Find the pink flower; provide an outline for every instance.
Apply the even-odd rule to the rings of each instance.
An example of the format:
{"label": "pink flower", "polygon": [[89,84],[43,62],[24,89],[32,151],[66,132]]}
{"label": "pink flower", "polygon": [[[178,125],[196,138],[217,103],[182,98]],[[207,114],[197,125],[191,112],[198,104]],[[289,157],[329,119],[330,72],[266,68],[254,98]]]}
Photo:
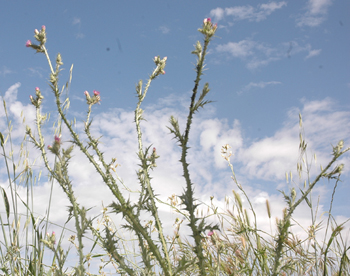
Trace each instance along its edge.
{"label": "pink flower", "polygon": [[42,30],[46,30],[46,26],[44,25],[42,25]]}
{"label": "pink flower", "polygon": [[50,145],[49,144],[47,148],[50,149],[53,147]]}
{"label": "pink flower", "polygon": [[209,22],[211,22],[211,18],[205,18],[203,22],[205,24]]}
{"label": "pink flower", "polygon": [[93,92],[95,96],[99,96],[100,94],[100,92],[95,90]]}
{"label": "pink flower", "polygon": [[61,143],[61,139],[60,136],[55,135],[54,140],[55,138],[55,143],[60,144]]}
{"label": "pink flower", "polygon": [[209,231],[208,234],[208,236],[211,236],[215,233],[213,231]]}
{"label": "pink flower", "polygon": [[26,44],[25,45],[26,47],[30,47],[32,44],[30,40],[27,40]]}
{"label": "pink flower", "polygon": [[38,87],[35,88],[36,91],[40,91],[40,88]]}

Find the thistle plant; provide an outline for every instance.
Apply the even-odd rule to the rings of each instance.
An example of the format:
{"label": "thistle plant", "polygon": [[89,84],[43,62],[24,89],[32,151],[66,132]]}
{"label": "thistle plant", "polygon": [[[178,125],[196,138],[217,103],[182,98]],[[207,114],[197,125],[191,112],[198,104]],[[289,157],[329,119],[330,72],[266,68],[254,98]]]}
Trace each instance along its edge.
{"label": "thistle plant", "polygon": [[197,100],[196,98],[200,81],[203,73],[205,57],[207,52],[208,46],[216,31],[217,25],[212,23],[210,18],[204,19],[202,28],[198,29],[204,36],[204,46],[198,41],[192,54],[197,55],[196,74],[195,85],[192,91],[190,106],[184,133],[180,133],[179,121],[172,116],[170,119],[171,127],[169,129],[181,147],[181,157],[180,161],[183,168],[183,173],[186,183],[186,187],[184,192],[180,197],[185,210],[189,213],[189,220],[188,224],[192,231],[192,236],[195,242],[194,251],[198,259],[197,264],[200,270],[200,275],[206,275],[204,263],[203,246],[202,242],[203,234],[206,230],[218,229],[218,226],[207,225],[204,219],[200,219],[195,216],[198,205],[196,202],[194,195],[194,187],[190,177],[189,166],[187,162],[187,155],[190,129],[191,129],[193,116],[200,108],[211,102],[204,99],[209,92],[209,83],[205,84],[201,93]]}
{"label": "thistle plant", "polygon": [[[87,229],[91,230],[93,235],[102,245],[124,271],[130,274],[136,273],[118,252],[117,248],[111,245],[116,242],[112,233],[106,228],[106,237],[102,237],[93,227],[92,220],[86,217],[86,209],[77,202],[68,172],[68,166],[74,146],[79,148],[93,165],[103,180],[117,200],[108,206],[115,214],[121,213],[125,219],[126,223],[124,227],[134,233],[138,240],[144,265],[143,271],[148,275],[152,270],[151,258],[155,259],[165,275],[173,275],[173,266],[169,257],[169,249],[163,231],[163,227],[159,217],[154,191],[151,184],[150,171],[156,167],[157,152],[154,146],[152,151],[150,146],[143,148],[141,122],[144,118],[141,106],[152,81],[160,75],[165,74],[166,58],[154,57],[155,67],[144,88],[141,80],[136,87],[138,102],[135,111],[135,121],[138,140],[138,157],[140,161],[140,168],[137,173],[141,188],[138,201],[133,203],[126,199],[121,191],[117,182],[122,180],[117,176],[112,176],[113,165],[116,159],[106,162],[104,157],[98,146],[100,140],[93,137],[90,131],[92,106],[100,102],[101,98],[100,92],[95,90],[92,97],[86,90],[85,95],[88,108],[84,131],[88,141],[86,145],[80,140],[78,135],[73,128],[73,123],[68,121],[66,111],[69,105],[68,97],[62,104],[62,93],[58,86],[58,78],[62,61],[61,55],[57,54],[55,70],[52,64],[46,46],[46,29],[44,25],[40,31],[34,30],[34,36],[38,44],[27,41],[26,46],[34,49],[38,53],[42,53],[46,56],[50,69],[50,86],[55,97],[59,120],[58,126],[53,144],[47,147],[48,151],[55,155],[55,160],[53,168],[49,163],[41,129],[46,116],[41,114],[42,95],[39,88],[35,89],[36,93],[35,97],[30,96],[31,102],[36,109],[37,115],[37,127],[38,139],[32,134],[32,130],[28,127],[26,132],[34,144],[41,152],[46,167],[51,177],[57,181],[67,196],[71,204],[69,216],[74,217],[78,243],[79,264],[76,268],[77,275],[83,275],[85,271],[84,264],[85,260],[83,238]],[[181,142],[182,152],[181,162],[183,166],[186,183],[186,191],[181,198],[190,217],[189,225],[192,230],[195,243],[194,249],[198,259],[197,264],[201,271],[201,275],[205,274],[203,263],[204,259],[201,239],[203,231],[214,228],[205,224],[204,218],[198,223],[199,219],[194,216],[197,207],[193,193],[193,189],[186,160],[188,139],[193,115],[198,109],[208,103],[204,98],[209,91],[207,83],[197,101],[196,96],[204,65],[204,60],[210,40],[214,36],[217,26],[213,24],[210,19],[205,19],[202,28],[198,30],[204,35],[204,46],[197,42],[194,53],[198,57],[196,69],[197,73],[185,133],[175,137]],[[145,227],[141,224],[140,217],[143,212],[149,213],[153,217],[158,235],[158,241],[154,241]],[[65,149],[62,146],[61,133],[63,125],[67,128],[71,136],[71,146]],[[178,131],[178,123],[172,118],[172,125]],[[174,267],[175,271],[182,270],[180,262],[180,267]],[[87,148],[92,148],[94,154],[89,152]],[[99,164],[94,158],[95,154],[98,158]]]}

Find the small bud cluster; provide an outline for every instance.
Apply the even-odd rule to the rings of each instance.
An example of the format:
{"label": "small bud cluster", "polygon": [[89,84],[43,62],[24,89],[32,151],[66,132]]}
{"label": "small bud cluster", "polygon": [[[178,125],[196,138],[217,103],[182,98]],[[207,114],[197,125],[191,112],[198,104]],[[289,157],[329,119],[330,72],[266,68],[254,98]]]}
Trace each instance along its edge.
{"label": "small bud cluster", "polygon": [[46,42],[46,27],[43,25],[40,31],[36,29],[34,31],[34,37],[39,43],[39,45],[34,44],[30,41],[32,40],[27,40],[26,44],[25,45],[26,47],[30,47],[34,49],[38,52],[44,52],[43,47]]}
{"label": "small bud cluster", "polygon": [[152,154],[147,156],[147,161],[151,162],[150,163],[150,167],[157,167],[156,160],[156,159],[160,157],[157,154],[155,146],[152,151]]}
{"label": "small bud cluster", "polygon": [[61,145],[62,141],[61,143],[61,135],[57,136],[58,135],[55,135],[54,140],[54,142],[52,146],[50,145],[48,146],[48,150],[49,150],[56,155],[60,154],[59,153],[59,152]]}
{"label": "small bud cluster", "polygon": [[211,18],[205,18],[203,22],[203,26],[202,29],[198,29],[198,31],[199,31],[203,34],[208,38],[211,38],[215,33],[217,29],[217,24],[213,24],[211,21]]}
{"label": "small bud cluster", "polygon": [[47,232],[48,241],[52,243],[54,245],[56,242],[56,238],[54,230],[51,235],[48,233]]}
{"label": "small bud cluster", "polygon": [[161,60],[159,56],[155,56],[154,59],[154,61],[157,67],[152,76],[152,78],[154,78],[161,74],[164,75],[165,73],[164,69],[166,65],[167,57],[165,57],[162,59]]}
{"label": "small bud cluster", "polygon": [[101,99],[100,96],[100,92],[96,90],[93,91],[93,96],[91,97],[88,91],[85,91],[84,94],[86,98],[88,106],[89,105],[93,105],[97,103],[100,103]]}
{"label": "small bud cluster", "polygon": [[55,244],[56,244],[56,239],[55,232],[52,232],[52,234],[48,233],[46,235],[46,239],[43,239],[42,242],[47,246],[52,249],[53,249]]}
{"label": "small bud cluster", "polygon": [[31,95],[29,96],[32,104],[37,108],[39,108],[42,102],[42,98],[43,99],[45,98],[43,97],[39,88],[40,87],[36,87],[35,89],[36,93],[36,97],[35,98]]}

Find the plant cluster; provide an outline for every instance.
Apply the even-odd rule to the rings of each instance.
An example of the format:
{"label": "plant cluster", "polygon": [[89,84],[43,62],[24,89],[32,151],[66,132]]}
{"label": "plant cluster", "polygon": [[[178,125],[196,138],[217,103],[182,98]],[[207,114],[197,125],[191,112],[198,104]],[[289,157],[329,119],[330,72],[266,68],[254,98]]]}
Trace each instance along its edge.
{"label": "plant cluster", "polygon": [[[283,212],[283,217],[276,220],[277,233],[267,233],[259,229],[254,209],[248,197],[236,178],[230,159],[230,145],[222,146],[222,154],[232,171],[232,179],[238,190],[233,190],[233,203],[231,207],[227,196],[227,207],[222,213],[213,204],[208,207],[208,215],[199,214],[204,204],[196,199],[188,161],[189,139],[193,116],[210,101],[205,99],[210,90],[207,82],[200,90],[200,83],[210,42],[215,36],[217,26],[207,17],[198,31],[205,37],[203,42],[197,42],[193,53],[197,58],[195,69],[196,73],[186,124],[181,126],[176,118],[171,115],[169,130],[177,142],[181,152],[180,162],[182,166],[185,186],[182,194],[170,197],[170,206],[182,217],[175,220],[173,236],[166,236],[159,214],[159,204],[166,204],[158,199],[153,188],[151,173],[157,166],[158,153],[155,147],[143,144],[141,122],[145,120],[142,105],[152,81],[164,74],[167,58],[154,57],[155,68],[145,84],[140,80],[136,86],[137,104],[133,115],[138,139],[138,161],[137,177],[140,187],[137,200],[131,201],[123,188],[124,184],[116,171],[116,159],[106,160],[99,146],[100,139],[93,136],[90,129],[92,124],[91,114],[93,105],[100,104],[102,96],[99,91],[84,92],[88,108],[84,126],[84,141],[74,127],[75,121],[68,120],[69,98],[62,95],[68,87],[72,77],[61,90],[59,86],[59,76],[63,62],[59,53],[53,66],[46,47],[46,27],[33,31],[37,44],[28,40],[25,45],[46,56],[50,69],[49,84],[54,96],[58,115],[53,142],[48,146],[43,139],[43,127],[49,116],[42,113],[43,96],[39,88],[35,87],[35,96],[30,96],[30,100],[36,111],[35,130],[27,126],[25,139],[31,142],[39,151],[52,185],[59,185],[69,200],[68,221],[72,220],[75,229],[69,240],[72,246],[67,249],[62,247],[65,231],[64,225],[60,235],[48,232],[50,221],[50,206],[45,218],[34,215],[31,188],[33,184],[33,172],[29,164],[19,173],[12,153],[7,154],[6,143],[11,140],[11,124],[8,117],[8,130],[5,136],[0,132],[1,145],[7,170],[11,196],[7,195],[5,189],[1,188],[6,214],[0,218],[3,235],[0,248],[0,271],[7,275],[105,275],[104,268],[111,265],[117,275],[286,275],[350,275],[349,248],[341,234],[345,223],[337,225],[330,212],[327,221],[327,230],[331,227],[331,233],[322,242],[315,237],[320,225],[313,224],[307,239],[301,240],[292,233],[293,213],[302,202],[308,202],[315,223],[314,205],[311,200],[311,192],[322,177],[336,182],[335,189],[344,165],[334,165],[338,159],[350,149],[344,149],[342,140],[333,149],[333,158],[314,180],[307,181],[304,188],[294,189],[283,193],[287,205]],[[91,218],[88,209],[81,204],[75,194],[73,182],[69,173],[69,164],[73,150],[79,150],[92,165],[115,199],[103,211],[100,217]],[[17,204],[26,206],[25,241],[20,240],[21,220]],[[301,160],[297,167],[300,172],[307,163],[304,158],[307,145],[301,134],[299,147]],[[18,197],[16,190],[21,181],[25,182],[28,192],[27,200],[23,200]],[[74,248],[78,257],[77,265],[67,267],[67,261]],[[180,233],[184,222],[192,232],[187,239]],[[62,142],[63,127],[69,134],[69,146]],[[102,257],[99,268],[91,268],[91,261]],[[207,221],[210,216],[215,216],[220,223],[214,226]],[[136,243],[136,249],[131,252],[126,248],[129,242]],[[124,239],[120,232],[129,232],[133,240]],[[241,195],[245,195],[249,209],[243,207]],[[111,218],[116,214],[123,218],[118,224]],[[267,213],[271,220],[270,203],[266,201]],[[146,223],[141,219],[146,213],[151,218]],[[51,252],[52,259],[48,262],[46,250]],[[302,134],[302,120],[300,115],[300,125]],[[85,247],[92,242],[90,250]],[[4,100],[4,111],[8,114]],[[103,253],[96,253],[103,248]]]}

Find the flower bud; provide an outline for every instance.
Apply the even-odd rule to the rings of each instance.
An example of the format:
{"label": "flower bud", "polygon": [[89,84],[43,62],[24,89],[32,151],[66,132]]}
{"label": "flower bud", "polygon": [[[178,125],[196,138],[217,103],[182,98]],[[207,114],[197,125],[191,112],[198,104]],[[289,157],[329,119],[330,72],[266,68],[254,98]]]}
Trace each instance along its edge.
{"label": "flower bud", "polygon": [[27,40],[26,44],[25,45],[26,47],[30,47],[32,44],[30,40]]}

